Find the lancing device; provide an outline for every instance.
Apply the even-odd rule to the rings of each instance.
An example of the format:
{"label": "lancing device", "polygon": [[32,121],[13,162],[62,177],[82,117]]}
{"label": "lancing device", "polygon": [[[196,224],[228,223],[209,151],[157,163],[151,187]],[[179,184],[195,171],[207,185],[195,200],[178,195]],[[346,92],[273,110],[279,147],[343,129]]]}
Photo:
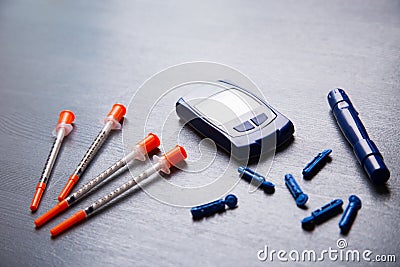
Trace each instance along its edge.
{"label": "lancing device", "polygon": [[356,157],[361,165],[362,166],[372,182],[376,184],[383,184],[390,178],[390,172],[385,164],[382,156],[374,142],[370,139],[366,130],[358,115],[358,113],[351,102],[348,96],[343,89],[337,88],[330,91],[328,95],[328,101],[337,122],[342,132],[353,148]]}

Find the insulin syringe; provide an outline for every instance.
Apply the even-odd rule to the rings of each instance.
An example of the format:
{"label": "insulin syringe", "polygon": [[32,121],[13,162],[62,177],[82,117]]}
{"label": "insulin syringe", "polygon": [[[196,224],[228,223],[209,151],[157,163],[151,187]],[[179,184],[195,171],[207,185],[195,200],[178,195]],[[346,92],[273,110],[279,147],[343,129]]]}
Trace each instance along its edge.
{"label": "insulin syringe", "polygon": [[105,125],[95,139],[78,165],[78,166],[74,172],[69,178],[67,183],[59,195],[57,200],[61,201],[67,197],[84,172],[95,155],[109,135],[110,131],[113,129],[120,129],[121,127],[120,121],[126,113],[126,109],[123,105],[119,104],[114,104],[111,110],[108,115],[104,120]]}
{"label": "insulin syringe", "polygon": [[30,208],[33,212],[37,210],[41,200],[41,198],[44,192],[51,174],[52,169],[53,167],[59,151],[63,140],[65,136],[66,136],[71,132],[73,128],[72,124],[75,120],[75,116],[72,111],[67,110],[63,110],[60,114],[57,126],[53,132],[53,134],[55,137],[51,150],[49,154],[39,181],[36,188],[35,194],[33,198],[31,203]]}
{"label": "insulin syringe", "polygon": [[107,203],[119,196],[125,192],[153,174],[159,171],[169,174],[171,167],[186,159],[187,155],[183,147],[178,145],[160,157],[154,156],[153,159],[155,164],[148,169],[143,172],[139,175],[133,178],[116,189],[98,200],[86,208],[79,211],[75,214],[63,222],[51,229],[50,232],[53,237],[58,235],[79,222],[85,219]]}
{"label": "insulin syringe", "polygon": [[148,136],[136,144],[132,151],[120,160],[116,162],[96,177],[85,184],[78,190],[60,202],[55,206],[47,212],[35,220],[34,223],[37,228],[49,221],[57,215],[79,201],[93,188],[98,185],[104,181],[117,171],[128,164],[131,161],[135,159],[137,160],[144,161],[146,158],[146,154],[158,147],[160,143],[158,136],[152,133],[149,133]]}

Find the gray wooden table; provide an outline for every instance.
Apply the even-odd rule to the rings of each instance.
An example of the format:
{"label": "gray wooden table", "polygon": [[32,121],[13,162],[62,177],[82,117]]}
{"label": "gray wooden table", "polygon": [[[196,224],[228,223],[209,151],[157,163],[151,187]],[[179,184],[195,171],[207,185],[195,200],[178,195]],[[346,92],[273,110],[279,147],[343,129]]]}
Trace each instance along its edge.
{"label": "gray wooden table", "polygon": [[[399,262],[400,234],[399,146],[400,98],[400,1],[202,1],[197,3],[185,1],[71,1],[0,1],[0,168],[1,176],[0,199],[0,266],[165,265],[182,265],[245,266],[286,264],[276,258],[262,262],[256,256],[261,249],[292,251],[338,249],[336,241],[343,237],[349,246],[343,250],[373,251],[372,256],[394,254]],[[58,194],[102,125],[98,122],[116,101],[128,105],[134,93],[147,78],[169,66],[195,60],[219,62],[234,67],[249,76],[259,87],[269,102],[293,121],[296,131],[294,141],[276,155],[267,177],[276,184],[276,192],[270,196],[258,191],[249,194],[249,186],[242,180],[232,190],[239,198],[238,208],[199,222],[193,222],[188,208],[168,205],[137,189],[55,240],[50,238],[49,229],[131,177],[130,172],[120,173],[116,179],[40,229],[34,229],[33,220],[55,205]],[[374,187],[363,172],[335,122],[326,100],[327,92],[336,87],[345,88],[351,97],[372,138],[381,150],[392,176],[385,187]],[[77,117],[75,130],[65,140],[48,187],[38,211],[32,215],[29,205],[52,141],[51,133],[61,109],[72,109]],[[312,211],[335,198],[346,200],[350,194],[357,194],[364,203],[348,236],[341,236],[337,225],[340,215],[310,232],[301,230],[300,220]],[[114,132],[87,171],[80,184],[92,178],[122,156],[124,151],[121,132]],[[168,181],[183,185],[197,181],[207,182],[224,169],[227,155],[218,152],[216,160],[208,175],[192,174],[176,169]],[[303,180],[300,175],[302,167],[319,152],[328,148],[333,149],[332,160],[312,181]],[[283,182],[283,174],[292,172],[310,199],[307,210],[298,209]],[[187,128],[180,137],[189,148],[188,167],[200,163],[192,160],[199,157],[199,137]],[[144,104],[130,108],[136,112],[126,120],[131,122],[146,115]],[[333,261],[326,257],[323,265],[348,265],[344,260]],[[174,143],[173,130],[169,129],[164,137],[165,142]],[[393,265],[397,264],[360,261],[359,265]],[[163,123],[161,117],[151,122],[150,128]],[[232,179],[237,179],[236,166],[230,166]],[[136,164],[132,170],[145,169],[145,165]],[[288,260],[293,264],[309,265]],[[151,93],[161,95],[163,91]]]}

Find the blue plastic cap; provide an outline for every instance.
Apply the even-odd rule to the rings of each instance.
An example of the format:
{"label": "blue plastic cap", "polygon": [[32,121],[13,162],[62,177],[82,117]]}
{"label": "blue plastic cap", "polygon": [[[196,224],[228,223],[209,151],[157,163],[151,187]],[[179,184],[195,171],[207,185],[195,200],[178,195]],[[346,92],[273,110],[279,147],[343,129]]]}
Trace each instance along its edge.
{"label": "blue plastic cap", "polygon": [[337,88],[330,91],[327,98],[328,98],[328,102],[332,110],[333,110],[337,103],[341,102],[342,101],[346,101],[349,105],[353,106],[349,98],[343,89]]}
{"label": "blue plastic cap", "polygon": [[360,198],[355,195],[351,195],[349,198],[349,199],[350,204],[354,205],[352,206],[358,208],[359,210],[362,206],[362,203]]}
{"label": "blue plastic cap", "polygon": [[374,184],[383,184],[388,180],[390,176],[390,172],[386,166],[381,156],[377,155],[371,155],[364,159],[363,165],[364,169]]}
{"label": "blue plastic cap", "polygon": [[261,187],[264,189],[274,189],[275,187],[275,185],[271,182],[267,181],[263,181],[265,182],[262,182]]}
{"label": "blue plastic cap", "polygon": [[238,171],[243,179],[251,183],[253,182],[253,180],[260,184],[260,187],[267,193],[273,193],[275,190],[275,185],[271,182],[265,180],[264,176],[261,175],[255,172],[249,168],[242,166],[241,165],[238,169]]}
{"label": "blue plastic cap", "polygon": [[301,194],[297,197],[295,201],[296,201],[297,206],[301,207],[305,205],[308,200],[308,195],[303,193],[304,194]]}
{"label": "blue plastic cap", "polygon": [[384,162],[381,154],[373,141],[369,139],[362,139],[354,145],[354,151],[358,160],[363,167],[367,174],[370,178],[375,184],[383,184],[388,180],[390,176],[390,172]]}
{"label": "blue plastic cap", "polygon": [[224,203],[231,209],[235,207],[236,207],[238,200],[236,196],[232,194],[230,194],[226,196],[224,200]]}

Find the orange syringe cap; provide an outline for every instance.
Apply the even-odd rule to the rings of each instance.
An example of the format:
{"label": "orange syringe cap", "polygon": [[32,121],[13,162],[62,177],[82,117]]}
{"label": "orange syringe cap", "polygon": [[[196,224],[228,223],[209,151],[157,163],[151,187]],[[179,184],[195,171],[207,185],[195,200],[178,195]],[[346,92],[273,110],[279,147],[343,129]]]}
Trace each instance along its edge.
{"label": "orange syringe cap", "polygon": [[65,199],[69,194],[72,190],[73,188],[77,183],[80,178],[77,174],[72,174],[69,178],[66,185],[65,186],[61,192],[58,197],[58,200],[61,201]]}
{"label": "orange syringe cap", "polygon": [[36,188],[35,194],[32,200],[30,207],[31,211],[35,212],[37,210],[40,203],[41,199],[46,187],[46,183],[40,182],[39,182]]}
{"label": "orange syringe cap", "polygon": [[167,161],[169,165],[169,167],[175,166],[176,165],[187,158],[187,154],[185,150],[182,146],[178,145],[175,146],[175,147],[164,154],[163,156]]}
{"label": "orange syringe cap", "polygon": [[70,124],[74,122],[75,118],[75,116],[73,112],[69,110],[63,110],[62,112],[61,110],[59,117],[58,124],[62,123],[65,124]]}
{"label": "orange syringe cap", "polygon": [[126,109],[124,105],[120,104],[116,103],[118,104],[114,104],[111,110],[108,114],[107,117],[111,117],[115,119],[118,123],[123,118],[126,113]]}
{"label": "orange syringe cap", "polygon": [[156,134],[150,133],[144,138],[144,139],[137,143],[137,146],[141,147],[146,153],[147,153],[160,146],[160,140]]}
{"label": "orange syringe cap", "polygon": [[87,215],[86,214],[82,209],[81,211],[79,211],[75,214],[69,218],[58,225],[52,228],[50,231],[51,236],[55,237],[68,229],[79,222],[85,219]]}
{"label": "orange syringe cap", "polygon": [[67,209],[68,209],[69,205],[67,201],[65,200],[62,201],[58,203],[58,204],[41,216],[34,221],[34,223],[36,227],[40,227],[47,222],[63,211]]}

